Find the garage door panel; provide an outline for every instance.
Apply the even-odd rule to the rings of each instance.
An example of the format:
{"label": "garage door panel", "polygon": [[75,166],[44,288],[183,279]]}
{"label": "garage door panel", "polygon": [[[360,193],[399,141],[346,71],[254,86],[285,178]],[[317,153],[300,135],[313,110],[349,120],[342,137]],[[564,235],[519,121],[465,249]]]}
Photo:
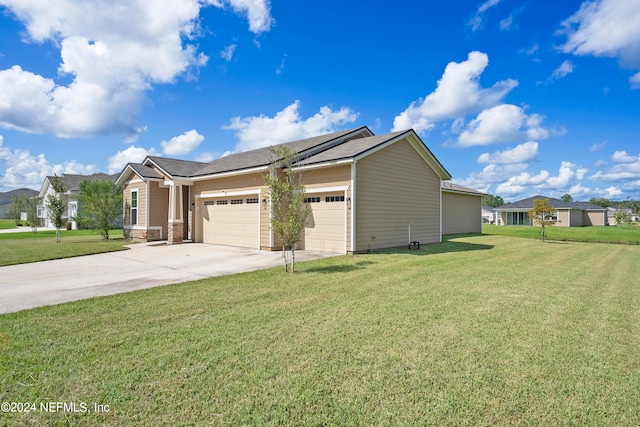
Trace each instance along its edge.
{"label": "garage door panel", "polygon": [[334,201],[326,201],[332,196],[344,199],[343,194],[328,193],[320,195],[320,202],[309,204],[312,212],[307,221],[307,225],[305,229],[304,246],[305,250],[312,250],[341,253],[345,251],[345,204],[344,200]]}
{"label": "garage door panel", "polygon": [[[254,203],[230,204],[228,199],[215,199],[206,202],[205,208],[203,214],[203,243],[255,248],[259,246],[259,205]],[[224,200],[227,204],[221,204]]]}

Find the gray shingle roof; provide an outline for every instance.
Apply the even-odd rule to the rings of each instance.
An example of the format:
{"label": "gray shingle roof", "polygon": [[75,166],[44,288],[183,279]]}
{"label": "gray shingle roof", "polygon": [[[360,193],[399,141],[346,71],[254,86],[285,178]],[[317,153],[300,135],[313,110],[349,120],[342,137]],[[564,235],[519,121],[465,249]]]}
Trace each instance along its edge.
{"label": "gray shingle roof", "polygon": [[163,178],[162,174],[161,174],[154,169],[148,166],[141,164],[135,163],[131,163],[128,165],[137,174],[142,178],[161,179]]}
{"label": "gray shingle roof", "polygon": [[388,134],[355,139],[350,140],[346,143],[341,144],[323,151],[319,153],[303,159],[295,163],[296,166],[301,166],[319,163],[352,158],[384,143],[408,131],[401,131]]}
{"label": "gray shingle roof", "polygon": [[[98,173],[90,175],[64,174],[58,177],[64,184],[67,191],[79,191],[80,183],[84,181],[109,180],[115,182],[119,175],[119,174],[110,175],[102,173]],[[55,176],[47,176],[47,177],[51,183]]]}
{"label": "gray shingle roof", "polygon": [[529,210],[533,208],[534,200],[548,199],[551,206],[556,209],[568,209],[591,210],[605,210],[605,208],[586,202],[568,202],[548,197],[537,195],[529,198],[506,204],[495,209],[498,211],[519,210]]}
{"label": "gray shingle roof", "polygon": [[[234,154],[220,158],[202,166],[193,172],[192,176],[200,176],[260,167],[269,165],[272,157],[270,146],[258,149]],[[354,129],[346,130],[281,144],[288,147],[299,155],[300,158],[306,158],[314,155],[316,150],[320,147],[331,146],[331,142],[339,143],[342,139],[351,135],[356,136],[362,133],[371,133],[366,126]]]}
{"label": "gray shingle roof", "polygon": [[442,181],[442,190],[447,191],[482,196],[487,194],[473,189],[472,189],[458,185],[449,181]]}

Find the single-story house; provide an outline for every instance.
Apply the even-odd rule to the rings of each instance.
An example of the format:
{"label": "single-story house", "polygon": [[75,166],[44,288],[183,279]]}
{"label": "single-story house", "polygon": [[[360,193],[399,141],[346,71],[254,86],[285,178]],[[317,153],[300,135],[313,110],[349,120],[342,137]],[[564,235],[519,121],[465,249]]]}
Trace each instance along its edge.
{"label": "single-story house", "polygon": [[[63,174],[57,177],[64,185],[66,190],[62,196],[64,201],[68,208],[63,215],[63,219],[70,223],[72,229],[77,229],[77,224],[74,218],[78,215],[80,208],[78,201],[78,196],[80,193],[80,183],[86,181],[109,180],[113,182],[119,177],[119,174],[109,175],[102,173],[98,173],[90,175],[68,174]],[[37,196],[38,202],[37,215],[40,222],[40,226],[52,228],[53,224],[49,216],[47,196],[54,193],[52,183],[54,176],[46,176],[40,191]]]}
{"label": "single-story house", "polygon": [[[298,155],[293,166],[301,172],[307,201],[311,211],[300,249],[345,253],[363,252],[375,249],[404,246],[413,241],[424,243],[441,242],[444,229],[462,233],[472,229],[463,221],[464,227],[458,231],[450,227],[443,213],[445,195],[441,184],[452,177],[413,130],[400,131],[376,136],[366,126],[291,142],[284,144]],[[269,171],[272,154],[268,147],[231,155],[206,163],[149,156],[141,163],[128,163],[115,183],[123,185],[125,210],[124,231],[126,238],[140,240],[167,240],[169,244],[189,241],[273,250],[280,249],[270,225],[271,204],[263,178]],[[470,204],[480,209],[478,195],[463,193]]]}
{"label": "single-story house", "polygon": [[499,225],[499,223],[500,215],[496,212],[494,207],[490,206],[483,205],[482,208],[482,222],[488,224],[495,224]]}
{"label": "single-story house", "polygon": [[534,200],[544,199],[548,199],[550,204],[555,210],[550,219],[556,226],[590,226],[595,225],[602,226],[607,225],[607,209],[587,202],[568,202],[548,197],[538,195],[529,198],[506,204],[495,209],[500,216],[500,222],[504,225],[532,225],[529,216],[528,212],[533,210]]}
{"label": "single-story house", "polygon": [[638,214],[633,212],[631,208],[624,208],[608,207],[607,210],[608,224],[613,225],[617,225],[616,214],[623,213],[623,218],[627,221],[632,221],[637,222],[639,219]]}

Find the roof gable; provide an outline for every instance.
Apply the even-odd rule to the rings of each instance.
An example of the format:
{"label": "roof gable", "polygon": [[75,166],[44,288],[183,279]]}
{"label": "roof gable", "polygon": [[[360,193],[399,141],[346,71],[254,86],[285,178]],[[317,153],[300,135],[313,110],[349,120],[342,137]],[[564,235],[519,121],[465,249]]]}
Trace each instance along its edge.
{"label": "roof gable", "polygon": [[[265,167],[271,163],[272,156],[271,147],[264,147],[258,149],[229,155],[213,161],[203,166],[194,173],[193,176],[202,176],[235,171]],[[345,142],[360,139],[368,135],[373,135],[367,126],[328,134],[305,139],[294,141],[280,145],[288,147],[297,154],[298,159],[306,159]]]}

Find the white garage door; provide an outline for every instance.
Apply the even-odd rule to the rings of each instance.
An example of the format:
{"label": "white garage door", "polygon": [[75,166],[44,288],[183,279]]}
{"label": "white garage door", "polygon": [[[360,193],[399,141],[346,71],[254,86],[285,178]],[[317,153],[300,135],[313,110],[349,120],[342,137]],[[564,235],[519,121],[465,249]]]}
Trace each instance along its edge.
{"label": "white garage door", "polygon": [[204,202],[203,223],[203,243],[243,247],[259,248],[259,206],[258,197],[247,197],[223,198],[209,199]]}
{"label": "white garage door", "polygon": [[344,193],[323,194],[318,195],[314,194],[309,194],[306,200],[311,208],[312,212],[307,221],[307,227],[305,228],[304,247],[307,250],[312,250],[328,252],[344,253],[346,244],[345,239],[346,234],[345,221],[345,200]]}

